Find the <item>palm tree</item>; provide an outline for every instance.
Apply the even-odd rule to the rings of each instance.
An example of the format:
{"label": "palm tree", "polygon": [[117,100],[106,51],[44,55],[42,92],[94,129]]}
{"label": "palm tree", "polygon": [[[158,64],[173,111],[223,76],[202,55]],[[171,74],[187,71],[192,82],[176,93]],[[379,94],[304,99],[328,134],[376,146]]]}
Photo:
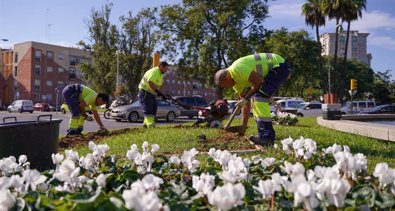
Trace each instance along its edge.
{"label": "palm tree", "polygon": [[344,8],[344,3],[342,3],[346,0],[323,0],[323,2],[322,6],[324,14],[328,16],[330,20],[331,19],[336,19],[335,43],[334,61],[333,68],[333,77],[332,89],[334,93],[338,93],[337,88],[336,90],[337,84],[336,85],[337,77],[337,69],[336,71],[337,65],[338,44],[339,27],[340,23],[340,21],[345,13]]}
{"label": "palm tree", "polygon": [[[350,26],[351,22],[357,20],[362,17],[362,10],[366,9],[366,0],[345,0],[344,3],[344,9],[345,13],[343,15],[342,20],[343,22],[347,22],[347,31],[345,45],[345,51],[343,61],[343,67],[341,73],[341,77],[344,79],[345,77],[346,65],[348,49],[348,45],[350,30]],[[339,96],[342,102],[345,86],[344,81],[346,81],[342,79],[340,86],[340,91]]]}
{"label": "palm tree", "polygon": [[320,65],[321,81],[321,87],[324,94],[325,92],[326,86],[326,82],[323,67],[322,54],[321,50],[322,46],[320,41],[319,28],[320,26],[324,26],[326,21],[325,20],[325,16],[322,10],[322,0],[307,0],[307,1],[302,7],[302,13],[305,17],[305,20],[306,24],[316,28],[316,33],[318,48],[317,52],[319,56]]}

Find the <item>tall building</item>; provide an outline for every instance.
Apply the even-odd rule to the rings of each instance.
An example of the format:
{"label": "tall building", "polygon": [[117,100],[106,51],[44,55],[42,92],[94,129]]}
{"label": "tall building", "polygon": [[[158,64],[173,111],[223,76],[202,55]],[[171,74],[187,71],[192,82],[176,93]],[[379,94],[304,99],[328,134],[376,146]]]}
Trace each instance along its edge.
{"label": "tall building", "polygon": [[[360,33],[357,31],[350,31],[349,41],[348,44],[347,59],[353,59],[366,64],[370,67],[372,57],[370,53],[367,53],[367,38],[370,33]],[[320,40],[322,45],[322,55],[326,56],[331,55],[329,56],[334,56],[335,48],[335,33],[325,33],[320,36]],[[344,57],[346,46],[346,41],[347,31],[342,31],[344,32],[339,32],[338,43],[338,57]]]}
{"label": "tall building", "polygon": [[46,102],[52,104],[56,104],[56,95],[58,98],[58,102],[62,102],[61,93],[56,93],[56,88],[61,91],[66,84],[73,83],[79,83],[83,81],[81,72],[79,71],[78,64],[86,61],[90,61],[89,53],[76,48],[65,47],[29,41],[29,42],[20,43],[14,45],[13,54],[13,68],[12,72],[13,78],[13,89],[11,96],[12,100],[23,99],[28,99],[33,100],[34,103],[39,102]]}

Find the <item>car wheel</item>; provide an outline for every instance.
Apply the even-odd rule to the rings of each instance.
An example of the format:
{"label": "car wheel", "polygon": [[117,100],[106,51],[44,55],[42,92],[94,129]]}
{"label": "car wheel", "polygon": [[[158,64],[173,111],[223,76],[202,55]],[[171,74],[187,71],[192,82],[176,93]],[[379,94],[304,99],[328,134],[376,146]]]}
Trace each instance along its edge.
{"label": "car wheel", "polygon": [[115,119],[117,123],[118,122],[121,122],[123,120],[119,119]]}
{"label": "car wheel", "polygon": [[11,113],[11,109],[8,109],[8,112]]}
{"label": "car wheel", "polygon": [[105,119],[110,119],[111,117],[111,110],[107,109],[104,113],[105,114],[103,114]]}
{"label": "car wheel", "polygon": [[128,121],[131,122],[137,122],[139,118],[139,114],[136,112],[131,112],[128,117]]}
{"label": "car wheel", "polygon": [[297,117],[303,117],[303,114],[299,113],[298,112]]}
{"label": "car wheel", "polygon": [[175,113],[171,111],[171,112],[168,113],[166,119],[168,122],[174,122],[174,121],[176,117]]}
{"label": "car wheel", "polygon": [[188,115],[189,120],[190,119],[193,119],[194,115]]}
{"label": "car wheel", "polygon": [[[240,115],[242,111],[240,110],[242,109],[239,109],[236,114],[236,115]],[[232,114],[234,111],[233,109],[233,111]]]}
{"label": "car wheel", "polygon": [[30,111],[30,113],[33,113],[33,111]]}
{"label": "car wheel", "polygon": [[62,107],[61,112],[62,114],[66,114],[66,110],[63,108]]}

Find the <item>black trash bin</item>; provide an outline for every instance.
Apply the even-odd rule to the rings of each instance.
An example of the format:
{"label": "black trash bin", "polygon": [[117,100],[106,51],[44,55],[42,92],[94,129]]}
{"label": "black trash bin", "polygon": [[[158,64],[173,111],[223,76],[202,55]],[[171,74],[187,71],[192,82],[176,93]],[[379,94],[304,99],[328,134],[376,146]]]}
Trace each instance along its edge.
{"label": "black trash bin", "polygon": [[[54,165],[51,157],[52,153],[57,153],[58,149],[59,127],[61,120],[59,119],[52,119],[52,115],[39,115],[36,121],[24,121],[18,122],[16,117],[7,117],[3,118],[3,122],[0,126],[0,159],[5,157],[14,156],[18,159],[19,156],[23,154],[27,156],[28,160],[31,164],[31,168],[40,170],[41,171],[52,169]],[[14,122],[10,122],[6,123],[6,119],[14,119]]]}

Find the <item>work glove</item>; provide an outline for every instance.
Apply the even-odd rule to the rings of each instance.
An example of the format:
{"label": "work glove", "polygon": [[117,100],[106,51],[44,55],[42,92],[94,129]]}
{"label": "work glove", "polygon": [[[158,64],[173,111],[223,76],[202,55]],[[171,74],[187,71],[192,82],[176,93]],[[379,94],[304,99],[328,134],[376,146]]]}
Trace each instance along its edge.
{"label": "work glove", "polygon": [[164,96],[157,88],[155,91],[158,97],[159,96],[164,97]]}
{"label": "work glove", "polygon": [[243,107],[250,101],[248,100],[243,97],[243,98],[236,103],[235,106]]}
{"label": "work glove", "polygon": [[93,117],[88,115],[85,119],[87,121],[93,121]]}

